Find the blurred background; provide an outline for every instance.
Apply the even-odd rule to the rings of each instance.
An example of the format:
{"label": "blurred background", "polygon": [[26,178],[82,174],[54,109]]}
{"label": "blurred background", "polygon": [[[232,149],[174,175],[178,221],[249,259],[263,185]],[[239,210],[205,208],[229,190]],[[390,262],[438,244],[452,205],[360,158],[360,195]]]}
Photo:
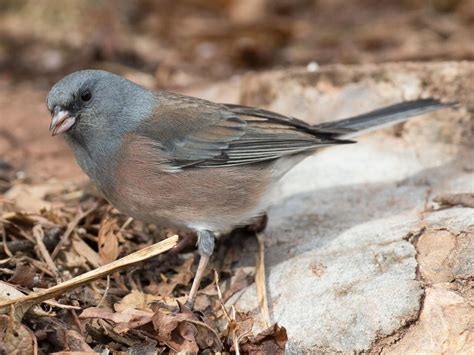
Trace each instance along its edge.
{"label": "blurred background", "polygon": [[192,92],[212,83],[238,77],[245,72],[307,65],[314,62],[320,65],[331,63],[361,63],[395,61],[474,60],[474,1],[468,0],[227,0],[115,0],[43,0],[39,1],[0,0],[0,157],[4,166],[13,165],[16,169],[25,170],[32,179],[75,177],[82,175],[58,138],[52,141],[47,129],[49,116],[44,104],[46,94],[51,85],[68,72],[86,68],[99,68],[117,72],[150,88]]}
{"label": "blurred background", "polygon": [[474,2],[469,0],[359,0],[355,1],[335,0],[123,0],[43,0],[39,1],[1,0],[0,5],[0,68],[3,79],[36,81],[47,86],[69,71],[89,67],[102,67],[118,71],[138,71],[150,75],[149,85],[167,88],[185,86],[223,79],[246,71],[301,65],[314,61],[320,64],[335,63],[357,63],[410,60],[451,60],[474,59],[472,36],[474,32]]}

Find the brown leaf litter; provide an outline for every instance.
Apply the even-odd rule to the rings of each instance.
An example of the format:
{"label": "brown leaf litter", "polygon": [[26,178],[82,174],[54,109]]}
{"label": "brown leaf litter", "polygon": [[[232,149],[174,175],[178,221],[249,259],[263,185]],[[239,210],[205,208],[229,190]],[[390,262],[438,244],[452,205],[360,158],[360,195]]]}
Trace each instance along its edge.
{"label": "brown leaf litter", "polygon": [[[108,350],[112,353],[156,354],[164,352],[179,353],[283,353],[287,339],[285,329],[276,325],[270,326],[257,336],[253,334],[256,314],[243,314],[225,302],[253,281],[253,275],[234,267],[241,257],[237,238],[228,238],[221,241],[212,266],[220,272],[208,272],[197,298],[194,312],[183,306],[196,268],[197,254],[188,236],[172,253],[159,254],[174,247],[177,241],[176,232],[130,220],[119,213],[99,197],[78,186],[55,184],[29,185],[24,181],[20,184],[11,181],[9,186],[2,185],[6,194],[0,197],[0,354],[68,354],[75,353],[86,354]],[[264,275],[263,242],[261,242],[259,256],[259,279]]]}

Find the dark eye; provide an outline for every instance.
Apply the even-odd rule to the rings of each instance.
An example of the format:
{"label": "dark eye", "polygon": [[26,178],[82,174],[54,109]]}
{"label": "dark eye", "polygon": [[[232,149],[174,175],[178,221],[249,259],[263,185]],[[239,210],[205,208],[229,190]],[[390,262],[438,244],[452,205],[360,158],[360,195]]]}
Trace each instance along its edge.
{"label": "dark eye", "polygon": [[90,100],[92,96],[91,91],[87,89],[82,92],[80,97],[83,102],[86,102]]}

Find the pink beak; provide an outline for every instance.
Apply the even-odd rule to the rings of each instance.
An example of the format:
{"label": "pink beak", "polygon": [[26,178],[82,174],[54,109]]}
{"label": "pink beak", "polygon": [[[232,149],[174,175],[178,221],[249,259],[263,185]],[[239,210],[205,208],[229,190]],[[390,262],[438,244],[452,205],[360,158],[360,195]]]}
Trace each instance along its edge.
{"label": "pink beak", "polygon": [[76,118],[69,115],[71,114],[67,111],[56,108],[53,115],[49,129],[52,133],[52,136],[63,133],[70,129],[74,125]]}

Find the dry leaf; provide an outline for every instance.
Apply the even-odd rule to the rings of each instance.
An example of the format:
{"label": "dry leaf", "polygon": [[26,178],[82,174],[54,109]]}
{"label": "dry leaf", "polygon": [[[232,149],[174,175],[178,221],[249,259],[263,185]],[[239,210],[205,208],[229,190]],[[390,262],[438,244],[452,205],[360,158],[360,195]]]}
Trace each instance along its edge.
{"label": "dry leaf", "polygon": [[98,237],[98,241],[99,253],[101,260],[101,264],[104,265],[112,261],[116,260],[119,255],[119,251],[118,238],[119,229],[116,219],[109,216],[104,218],[100,226]]}
{"label": "dry leaf", "polygon": [[153,317],[153,326],[157,333],[157,337],[163,343],[167,345],[172,349],[178,352],[189,353],[195,353],[205,350],[210,350],[215,353],[223,350],[223,345],[220,339],[218,330],[214,328],[213,321],[204,317],[201,321],[195,314],[183,306],[180,313],[170,312],[166,309],[158,309]]}
{"label": "dry leaf", "polygon": [[24,294],[8,283],[1,281],[0,282],[0,300],[16,299],[24,296]]}
{"label": "dry leaf", "polygon": [[131,308],[125,310],[121,312],[114,312],[110,310],[103,308],[91,307],[86,309],[80,314],[79,318],[83,319],[88,318],[99,318],[111,321],[115,323],[124,323],[129,322],[133,319],[139,317],[149,317],[153,316],[153,313],[148,311],[139,310]]}
{"label": "dry leaf", "polygon": [[186,319],[186,316],[180,313],[176,314],[173,314],[164,310],[159,310],[153,315],[152,321],[154,328],[157,332],[158,337],[165,342],[169,342],[171,339],[171,334],[184,319]]}
{"label": "dry leaf", "polygon": [[65,332],[61,335],[65,342],[65,348],[71,351],[63,351],[58,353],[81,354],[89,354],[94,353],[93,349],[89,346],[84,338],[78,331],[71,329],[60,329]]}
{"label": "dry leaf", "polygon": [[176,268],[177,274],[173,275],[167,282],[166,284],[160,284],[156,289],[157,293],[163,296],[171,296],[176,286],[181,285],[188,286],[192,280],[194,276],[192,269],[194,261],[194,257],[189,257],[182,265]]}
{"label": "dry leaf", "polygon": [[86,243],[80,238],[78,236],[74,235],[72,239],[72,245],[77,254],[85,258],[92,266],[96,268],[100,266],[101,264],[101,259],[97,253]]}
{"label": "dry leaf", "polygon": [[223,350],[223,345],[220,339],[219,332],[216,328],[216,324],[211,319],[207,317],[203,317],[202,321],[192,323],[197,327],[198,331],[195,337],[198,345],[201,350],[210,349],[214,352],[219,352]]}
{"label": "dry leaf", "polygon": [[64,258],[62,258],[63,263],[62,265],[66,268],[72,269],[75,268],[84,268],[87,262],[86,258],[83,256],[78,254],[75,250],[71,248],[71,249],[64,250]]}
{"label": "dry leaf", "polygon": [[285,327],[281,327],[277,324],[273,325],[264,330],[256,336],[248,337],[240,344],[240,350],[247,353],[275,354],[285,354],[285,348],[288,338]]}
{"label": "dry leaf", "polygon": [[150,312],[128,308],[121,312],[114,312],[110,310],[94,307],[85,309],[80,316],[80,318],[97,318],[112,321],[117,325],[112,329],[118,334],[126,332],[131,329],[137,328],[151,322],[153,316],[153,312]]}
{"label": "dry leaf", "polygon": [[29,288],[37,287],[40,279],[39,275],[36,274],[36,270],[31,264],[24,261],[18,261],[16,264],[15,272],[12,276],[8,281],[9,283]]}
{"label": "dry leaf", "polygon": [[0,353],[10,354],[14,355],[33,354],[34,350],[34,335],[27,327],[16,320],[4,315],[0,315],[0,330],[3,330],[0,334]]}
{"label": "dry leaf", "polygon": [[116,333],[121,334],[126,332],[132,329],[138,328],[142,326],[151,322],[152,321],[152,317],[151,315],[147,315],[145,316],[141,316],[133,317],[127,322],[118,323],[113,329]]}
{"label": "dry leaf", "polygon": [[146,310],[151,310],[148,306],[152,303],[157,301],[162,300],[162,297],[144,293],[137,290],[132,290],[132,292],[125,296],[120,302],[115,304],[114,307],[115,311],[120,312],[125,310],[131,308]]}
{"label": "dry leaf", "polygon": [[52,205],[52,202],[45,201],[45,197],[50,194],[57,193],[65,189],[64,184],[56,183],[46,183],[48,184],[34,185],[18,184],[13,186],[10,190],[5,193],[5,198],[15,201],[16,206],[20,211],[36,213],[43,209],[50,209]]}
{"label": "dry leaf", "polygon": [[196,354],[199,352],[199,347],[196,340],[196,336],[198,332],[195,325],[187,322],[181,322],[176,329],[176,333],[179,334],[179,337],[173,337],[173,340],[169,343],[178,351],[187,354],[191,353]]}

